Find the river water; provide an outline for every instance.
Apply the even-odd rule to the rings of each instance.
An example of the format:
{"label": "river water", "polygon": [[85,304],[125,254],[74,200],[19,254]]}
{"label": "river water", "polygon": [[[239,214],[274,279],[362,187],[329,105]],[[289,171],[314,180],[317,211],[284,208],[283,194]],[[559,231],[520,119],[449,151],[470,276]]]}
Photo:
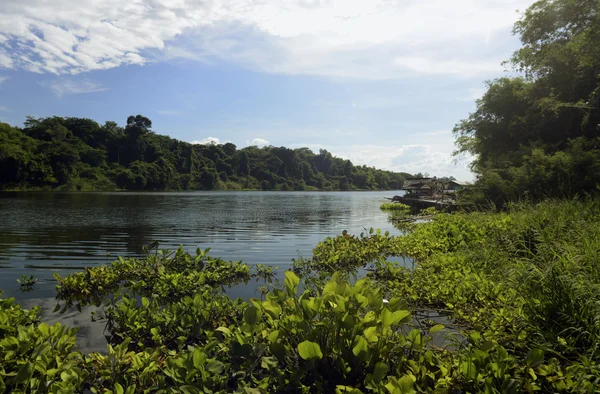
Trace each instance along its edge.
{"label": "river water", "polygon": [[[63,276],[86,267],[103,264],[122,256],[141,256],[146,245],[159,240],[160,247],[173,249],[180,245],[191,251],[198,247],[211,249],[210,254],[228,260],[241,260],[245,263],[276,265],[280,276],[289,267],[292,259],[301,255],[309,258],[316,244],[327,237],[339,235],[344,229],[354,235],[373,227],[399,234],[379,208],[384,199],[402,192],[250,192],[80,193],[0,193],[0,287],[3,291],[2,297],[14,297],[26,307],[41,305],[45,319],[51,322],[60,321],[73,326],[80,326],[80,346],[88,351],[104,347],[101,325],[89,325],[89,314],[68,313],[62,316],[50,313],[56,304],[53,273]],[[34,275],[39,281],[32,292],[21,292],[17,280],[23,275]],[[255,288],[236,288],[232,296],[250,297],[255,295]]]}

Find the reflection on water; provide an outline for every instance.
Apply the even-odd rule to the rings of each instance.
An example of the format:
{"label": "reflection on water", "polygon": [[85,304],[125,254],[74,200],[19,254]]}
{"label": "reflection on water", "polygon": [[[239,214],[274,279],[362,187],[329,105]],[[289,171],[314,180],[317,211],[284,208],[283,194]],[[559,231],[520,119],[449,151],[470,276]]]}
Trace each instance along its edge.
{"label": "reflection on water", "polygon": [[[81,326],[82,348],[96,349],[98,338],[103,343],[103,325],[89,325],[89,313],[59,315],[51,313],[55,305],[53,272],[62,276],[85,267],[103,264],[113,260],[118,256],[139,256],[143,254],[143,247],[158,240],[162,248],[174,248],[181,245],[192,251],[197,247],[211,248],[210,254],[229,260],[240,260],[249,264],[279,265],[278,276],[282,276],[292,259],[299,255],[308,256],[316,244],[328,236],[338,235],[344,230],[357,234],[371,227],[398,233],[387,220],[387,215],[378,209],[384,198],[400,192],[207,192],[165,193],[0,193],[0,287],[3,291],[3,297],[13,296],[25,306],[42,305],[49,321],[61,321],[72,326]],[[24,275],[33,275],[40,279],[33,292],[21,293],[16,279]],[[258,295],[254,286],[238,286],[227,291],[230,296],[247,298]]]}

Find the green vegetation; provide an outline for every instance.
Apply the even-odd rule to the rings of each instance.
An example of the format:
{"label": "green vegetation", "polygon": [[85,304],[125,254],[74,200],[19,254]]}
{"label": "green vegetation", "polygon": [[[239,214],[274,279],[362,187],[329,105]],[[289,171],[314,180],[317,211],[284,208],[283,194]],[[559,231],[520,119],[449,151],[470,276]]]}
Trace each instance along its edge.
{"label": "green vegetation", "polygon": [[468,152],[477,156],[472,168],[478,175],[477,187],[472,198],[479,202],[492,201],[498,204],[517,199],[527,198],[538,200],[549,197],[569,197],[596,192],[600,179],[600,80],[599,76],[600,54],[600,17],[598,0],[541,0],[533,4],[515,26],[514,32],[520,36],[523,47],[514,54],[510,62],[522,76],[511,78],[500,78],[489,83],[487,92],[477,103],[477,110],[457,125],[454,131],[458,142],[458,153]]}
{"label": "green vegetation", "polygon": [[[272,285],[273,271],[262,265],[253,270],[239,262],[225,262],[198,249],[195,257],[183,251],[158,251],[144,259],[124,259],[58,279],[58,309],[93,304],[101,306],[101,316],[92,317],[106,321],[108,353],[83,354],[74,348],[76,330],[38,322],[38,310],[24,311],[10,299],[0,300],[0,387],[6,392],[143,392],[147,391],[264,393],[271,392],[374,392],[378,393],[451,392],[594,392],[600,383],[599,350],[600,280],[597,255],[600,248],[600,206],[592,200],[583,202],[547,201],[533,207],[518,203],[502,213],[438,214],[429,222],[405,226],[406,235],[397,237],[371,229],[367,235],[330,237],[315,248],[312,258],[295,260],[293,270],[285,272],[284,284]],[[268,288],[261,297],[248,301],[232,300],[223,293],[223,287],[253,279],[265,282]],[[386,260],[392,255],[414,258],[412,270]],[[358,278],[364,268],[368,276]]]}
{"label": "green vegetation", "polygon": [[31,275],[22,275],[21,279],[17,279],[17,283],[21,284],[20,285],[20,289],[23,291],[29,291],[33,290],[34,287],[38,280],[38,279]]}
{"label": "green vegetation", "polygon": [[384,203],[380,205],[380,209],[386,211],[403,211],[407,212],[410,211],[410,207],[408,205],[400,203]]}
{"label": "green vegetation", "polygon": [[292,190],[391,190],[400,188],[406,175],[363,166],[355,166],[349,161],[334,157],[324,149],[315,155],[309,148],[290,149],[270,146],[261,149],[255,146],[238,149],[234,144],[212,145],[193,145],[151,132],[152,123],[148,118],[138,115],[129,117],[124,128],[111,121],[101,125],[90,119],[53,117],[40,119],[28,118],[23,129],[0,123],[0,189],[17,190],[185,190],[192,189],[211,190],[215,189]]}
{"label": "green vegetation", "polygon": [[[474,152],[478,183],[469,196],[475,200],[502,203],[505,210],[450,214],[427,211],[428,221],[400,223],[405,235],[395,236],[371,228],[367,234],[346,234],[319,242],[310,258],[293,260],[293,270],[285,272],[284,284],[273,284],[274,270],[209,257],[206,251],[158,251],[144,259],[124,259],[57,279],[58,310],[90,304],[99,305],[107,328],[108,353],[83,354],[74,348],[76,330],[39,322],[38,309],[23,310],[10,299],[0,299],[0,392],[55,392],[133,393],[138,392],[335,393],[512,393],[531,392],[594,393],[600,386],[600,201],[592,196],[600,180],[599,161],[600,88],[598,74],[600,61],[598,1],[542,0],[534,4],[515,28],[525,45],[512,59],[526,73],[525,77],[492,81],[476,112],[456,127],[460,152]],[[54,138],[69,127],[38,128],[34,125],[61,119],[31,120],[24,130],[10,130],[11,150],[2,150],[2,175],[44,180],[44,185],[67,185],[73,163],[88,163],[70,154],[67,141],[80,136]],[[158,155],[149,162],[136,157],[109,159],[101,156],[108,181],[131,178],[137,188],[168,186],[151,169],[178,162]],[[227,157],[241,158],[230,182],[241,183],[239,176],[264,182],[252,172],[278,152],[310,155],[307,150],[231,149]],[[134,118],[115,141],[137,141],[128,152],[151,156],[150,141],[166,138],[150,134],[145,118]],[[260,297],[246,301],[229,299],[222,287],[261,280]],[[208,169],[208,153],[228,147],[194,147],[173,141],[173,146],[183,146]],[[28,146],[49,150],[39,157],[55,157],[59,165],[39,164]],[[269,185],[279,185],[293,173],[288,169]],[[311,156],[318,171],[327,152]],[[168,179],[182,179],[179,166]],[[324,187],[293,174],[311,187]],[[255,155],[265,154],[264,160],[255,161]],[[579,195],[580,199],[557,199]],[[52,134],[52,143],[42,132]]]}

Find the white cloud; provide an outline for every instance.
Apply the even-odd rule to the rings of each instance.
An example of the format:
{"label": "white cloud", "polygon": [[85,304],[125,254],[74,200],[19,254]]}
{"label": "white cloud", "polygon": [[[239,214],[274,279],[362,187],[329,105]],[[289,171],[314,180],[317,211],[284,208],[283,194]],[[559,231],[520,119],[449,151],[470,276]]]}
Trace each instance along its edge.
{"label": "white cloud", "polygon": [[0,112],[8,112],[11,110],[8,107],[4,106],[0,106]]}
{"label": "white cloud", "polygon": [[182,115],[183,113],[182,111],[174,110],[157,110],[157,113],[160,115],[169,116],[173,116]]}
{"label": "white cloud", "polygon": [[128,0],[3,0],[0,4],[0,67],[26,69],[34,72],[73,73],[117,67],[123,65],[141,65],[157,59],[180,58],[208,61],[221,60],[268,72],[376,79],[401,77],[416,73],[470,76],[497,72],[501,70],[499,62],[507,57],[516,45],[516,40],[509,37],[511,27],[518,15],[513,11],[526,8],[532,0],[387,0],[326,0],[318,1],[296,0],[214,0],[154,0],[150,1]]}
{"label": "white cloud", "polygon": [[65,96],[63,95],[92,93],[105,91],[109,89],[100,84],[87,80],[76,80],[63,78],[59,78],[51,81],[43,82],[42,86],[49,88],[58,98]]}
{"label": "white cloud", "polygon": [[[469,164],[475,159],[469,155],[459,160],[452,156],[454,148],[454,138],[450,130],[433,130],[433,131],[414,133],[410,135],[404,135],[396,139],[388,137],[385,142],[373,135],[372,142],[367,140],[363,143],[355,143],[347,145],[328,142],[324,144],[306,144],[298,143],[288,144],[295,148],[308,147],[316,153],[321,149],[326,149],[335,156],[350,160],[356,165],[366,165],[381,169],[398,172],[419,173],[428,173],[434,176],[453,176],[460,180],[470,181],[474,179],[474,174],[470,171]],[[356,141],[355,137],[351,141]]]}
{"label": "white cloud", "polygon": [[10,78],[7,76],[0,76],[0,84],[1,84]]}
{"label": "white cloud", "polygon": [[456,163],[450,151],[438,149],[429,144],[409,145],[373,145],[354,145],[347,147],[342,147],[332,150],[332,154],[351,160],[354,164],[365,165],[397,172],[419,173],[428,173],[434,176],[453,176],[458,179],[468,181],[473,180],[474,176],[468,167],[473,158],[467,158]]}
{"label": "white cloud", "polygon": [[247,141],[247,144],[250,146],[260,146],[258,147],[268,146],[270,142],[268,140],[260,138],[255,138],[251,141]]}
{"label": "white cloud", "polygon": [[201,140],[195,140],[190,142],[191,144],[206,145],[217,145],[221,144],[221,142],[219,138],[213,137],[209,137]]}

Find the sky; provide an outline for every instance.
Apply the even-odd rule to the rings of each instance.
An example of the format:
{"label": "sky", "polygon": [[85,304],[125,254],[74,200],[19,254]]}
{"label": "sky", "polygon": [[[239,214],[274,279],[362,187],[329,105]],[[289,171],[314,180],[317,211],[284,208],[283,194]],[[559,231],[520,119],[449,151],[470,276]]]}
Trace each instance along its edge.
{"label": "sky", "polygon": [[102,123],[110,119],[124,125],[129,115],[143,114],[152,120],[155,132],[194,143],[231,142],[240,147],[251,145],[265,146],[308,147],[317,153],[321,148],[356,163],[396,171],[455,177],[466,181],[475,178],[468,168],[470,156],[455,160],[452,127],[475,109],[475,100],[485,92],[485,82],[511,73],[502,64],[519,46],[519,39],[511,34],[513,24],[533,1],[511,0],[205,0],[1,0],[0,5],[0,121],[21,127],[27,116],[41,117],[56,116],[87,117]]}

